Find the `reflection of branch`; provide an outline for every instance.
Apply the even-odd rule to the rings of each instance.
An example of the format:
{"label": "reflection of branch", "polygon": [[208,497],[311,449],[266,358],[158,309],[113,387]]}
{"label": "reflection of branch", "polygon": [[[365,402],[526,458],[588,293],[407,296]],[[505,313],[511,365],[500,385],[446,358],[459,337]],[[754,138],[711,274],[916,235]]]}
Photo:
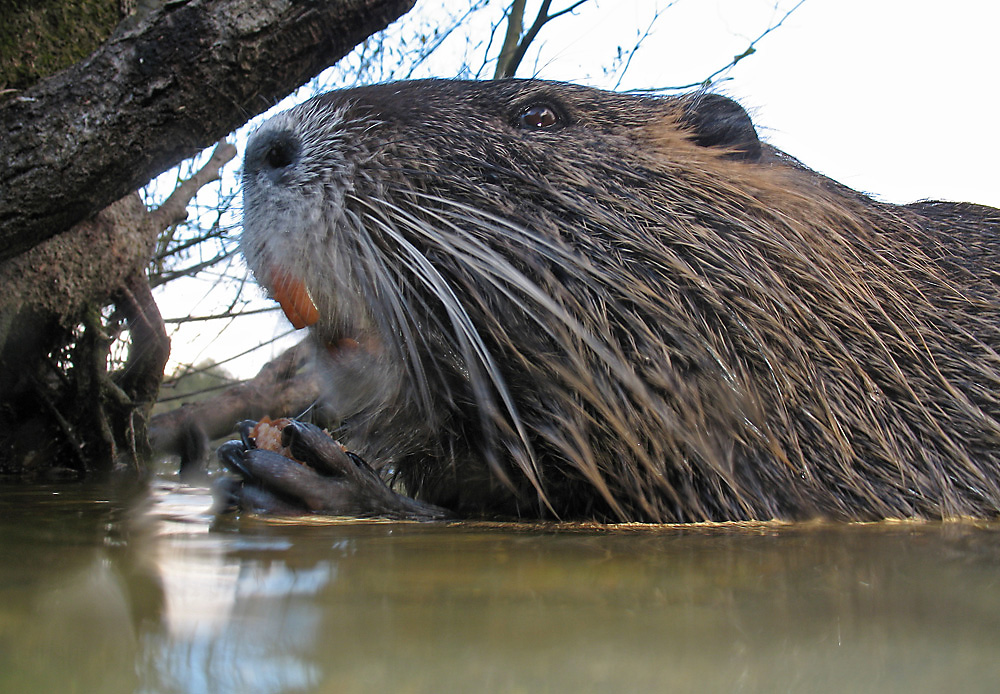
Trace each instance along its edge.
{"label": "reflection of branch", "polygon": [[641,90],[634,90],[651,93],[663,91],[671,91],[687,89],[695,87],[707,88],[712,85],[715,77],[733,67],[744,59],[756,53],[756,44],[783,24],[785,20],[807,0],[800,0],[793,7],[786,12],[778,22],[770,26],[759,36],[751,42],[745,51],[735,56],[729,63],[713,72],[702,81],[684,85]]}

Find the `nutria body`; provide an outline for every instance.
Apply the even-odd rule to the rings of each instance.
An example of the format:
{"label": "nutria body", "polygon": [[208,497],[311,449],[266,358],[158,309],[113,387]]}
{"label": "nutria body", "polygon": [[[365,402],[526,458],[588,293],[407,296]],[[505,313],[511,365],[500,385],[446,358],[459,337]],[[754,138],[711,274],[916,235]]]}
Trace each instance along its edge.
{"label": "nutria body", "polygon": [[409,494],[460,514],[668,521],[825,517],[844,518],[994,516],[1000,508],[1000,298],[998,287],[1000,213],[988,207],[949,203],[884,205],[824,178],[760,141],[746,113],[728,99],[711,95],[659,98],[613,94],[572,85],[532,81],[429,81],[368,87],[323,95],[266,122],[248,145],[244,175],[244,254],[259,281],[273,289],[276,277],[293,276],[307,288],[320,318],[311,331],[329,349],[322,368],[332,401],[345,417],[340,440],[373,464],[384,463]]}

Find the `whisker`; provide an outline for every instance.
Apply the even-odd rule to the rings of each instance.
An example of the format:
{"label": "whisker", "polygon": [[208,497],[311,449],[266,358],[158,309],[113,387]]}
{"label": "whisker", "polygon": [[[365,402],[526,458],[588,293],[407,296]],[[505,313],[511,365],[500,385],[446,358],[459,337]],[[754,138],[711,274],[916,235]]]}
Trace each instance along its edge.
{"label": "whisker", "polygon": [[[472,320],[446,278],[434,266],[406,237],[395,223],[401,221],[410,222],[406,229],[413,231],[419,224],[413,225],[414,217],[394,206],[377,207],[365,200],[358,200],[359,204],[371,211],[366,220],[395,242],[397,250],[402,252],[400,259],[416,278],[437,297],[450,319],[459,349],[467,361],[471,383],[484,425],[488,425],[493,398],[486,384],[487,380],[499,396],[523,447],[524,459],[528,464],[522,468],[540,496],[544,499],[544,491],[539,477],[537,461],[526,429],[518,414],[517,407],[498,366]],[[393,216],[379,214],[383,209],[392,210]],[[485,375],[484,379],[476,365],[480,366]],[[498,474],[503,474],[500,466],[496,464]]]}

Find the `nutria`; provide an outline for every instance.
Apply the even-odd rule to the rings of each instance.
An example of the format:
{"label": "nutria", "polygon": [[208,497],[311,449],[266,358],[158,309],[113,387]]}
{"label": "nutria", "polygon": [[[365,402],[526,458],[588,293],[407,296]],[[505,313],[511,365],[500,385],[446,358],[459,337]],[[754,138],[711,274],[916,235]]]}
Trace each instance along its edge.
{"label": "nutria", "polygon": [[[314,511],[424,517],[439,515],[654,521],[761,519],[995,516],[1000,508],[1000,376],[999,211],[985,206],[939,202],[900,206],[880,203],[817,174],[759,139],[749,116],[734,101],[712,94],[664,97],[617,94],[567,84],[516,80],[477,82],[431,80],[328,92],[265,122],[248,143],[245,163],[243,252],[256,277],[302,322],[325,348],[323,382],[345,421],[334,436],[376,468],[393,489],[435,506],[393,505],[360,458],[344,456],[319,473],[243,442],[226,445],[220,457],[245,477],[243,504],[267,508],[260,495]],[[284,435],[300,459],[323,458],[321,437],[309,425],[291,424]]]}

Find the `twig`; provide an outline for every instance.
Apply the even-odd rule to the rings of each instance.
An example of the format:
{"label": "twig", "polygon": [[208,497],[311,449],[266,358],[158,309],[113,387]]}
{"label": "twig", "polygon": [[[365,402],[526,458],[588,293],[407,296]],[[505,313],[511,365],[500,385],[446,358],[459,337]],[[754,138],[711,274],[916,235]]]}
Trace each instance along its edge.
{"label": "twig", "polygon": [[785,20],[807,0],[800,0],[793,7],[786,12],[778,22],[772,25],[750,43],[746,50],[735,56],[729,63],[715,71],[703,80],[685,85],[636,90],[628,90],[632,92],[654,93],[665,91],[677,91],[697,87],[706,88],[712,85],[715,77],[733,67],[741,61],[756,52],[756,44],[783,24]]}
{"label": "twig", "polygon": [[497,74],[496,77],[510,77],[515,74],[530,45],[545,24],[576,9],[589,0],[578,0],[566,8],[549,15],[548,11],[552,0],[543,0],[533,24],[524,35],[512,55],[508,64],[503,71],[503,74]]}
{"label": "twig", "polygon": [[171,324],[183,324],[191,322],[198,322],[237,318],[250,315],[265,313],[271,313],[277,311],[279,306],[235,312],[229,311],[224,313],[204,316],[191,316],[180,318],[170,318],[164,319],[164,323]]}

